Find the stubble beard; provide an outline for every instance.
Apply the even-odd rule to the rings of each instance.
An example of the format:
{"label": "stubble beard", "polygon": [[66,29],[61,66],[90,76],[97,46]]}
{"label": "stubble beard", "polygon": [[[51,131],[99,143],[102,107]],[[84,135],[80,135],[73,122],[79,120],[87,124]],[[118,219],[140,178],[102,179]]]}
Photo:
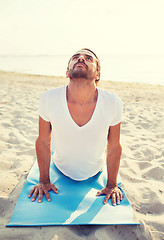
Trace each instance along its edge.
{"label": "stubble beard", "polygon": [[71,70],[69,73],[70,80],[71,79],[79,79],[83,78],[84,79],[88,79],[88,75],[87,72],[81,71],[77,71]]}
{"label": "stubble beard", "polygon": [[69,76],[70,80],[78,80],[83,79],[90,80],[90,81],[94,79],[94,74],[92,74],[87,71],[85,71],[81,69],[75,70],[74,69],[72,70],[73,69],[69,70]]}

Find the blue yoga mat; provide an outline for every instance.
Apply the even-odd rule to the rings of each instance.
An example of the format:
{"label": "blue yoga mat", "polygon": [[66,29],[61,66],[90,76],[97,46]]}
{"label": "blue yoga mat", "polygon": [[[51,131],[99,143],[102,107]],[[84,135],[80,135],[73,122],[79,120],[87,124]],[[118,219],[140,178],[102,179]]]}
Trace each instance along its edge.
{"label": "blue yoga mat", "polygon": [[[51,181],[58,188],[59,194],[56,194],[52,191],[48,192],[50,193],[51,201],[47,203],[45,196],[43,198],[43,202],[39,203],[37,202],[38,196],[35,202],[32,202],[28,195],[33,186],[38,183],[39,173],[37,160],[30,171],[16,205],[12,216],[10,222],[6,227],[15,226],[34,226],[57,225],[86,225],[90,224],[99,225],[124,224],[130,224],[135,225],[140,224],[134,221],[132,208],[124,192],[123,193],[123,199],[120,205],[112,206],[111,199],[105,206],[103,203],[105,196],[96,197],[96,193],[105,186],[107,177],[106,170],[85,181],[74,181],[64,175],[57,169],[52,160],[51,159],[50,170],[50,175]],[[118,187],[121,187],[121,181],[118,176]]]}

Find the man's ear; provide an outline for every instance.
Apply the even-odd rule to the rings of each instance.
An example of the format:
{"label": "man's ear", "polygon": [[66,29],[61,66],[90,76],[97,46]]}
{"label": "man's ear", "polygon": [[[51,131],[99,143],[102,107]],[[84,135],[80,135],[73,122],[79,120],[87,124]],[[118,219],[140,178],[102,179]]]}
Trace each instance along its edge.
{"label": "man's ear", "polygon": [[68,69],[66,72],[66,78],[69,78]]}
{"label": "man's ear", "polygon": [[97,75],[97,79],[100,79],[100,72],[98,72]]}

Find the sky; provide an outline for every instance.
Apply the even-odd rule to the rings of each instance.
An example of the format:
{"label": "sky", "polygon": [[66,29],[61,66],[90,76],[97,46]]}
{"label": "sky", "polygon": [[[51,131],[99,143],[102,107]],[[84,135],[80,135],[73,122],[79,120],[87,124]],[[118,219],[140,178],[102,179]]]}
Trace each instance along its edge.
{"label": "sky", "polygon": [[164,0],[88,0],[0,0],[0,55],[29,55],[52,54],[71,54],[84,47],[90,48],[98,54],[128,54],[143,54],[145,55],[164,54],[164,33],[163,29],[164,21]]}

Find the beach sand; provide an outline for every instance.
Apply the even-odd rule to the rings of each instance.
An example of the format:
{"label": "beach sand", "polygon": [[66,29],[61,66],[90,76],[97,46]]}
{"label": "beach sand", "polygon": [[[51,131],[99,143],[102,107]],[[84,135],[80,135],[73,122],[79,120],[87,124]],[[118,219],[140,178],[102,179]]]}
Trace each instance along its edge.
{"label": "beach sand", "polygon": [[121,132],[121,142],[123,150],[120,168],[120,173],[122,180],[122,186],[133,208],[135,217],[142,224],[139,226],[128,226],[124,225],[116,226],[63,226],[41,227],[28,227],[6,228],[5,225],[8,224],[22,188],[28,173],[36,158],[35,147],[35,143],[38,133],[38,106],[40,94],[45,90],[64,85],[68,83],[67,79],[59,77],[55,77],[23,74],[0,71],[0,76],[0,178],[0,239],[4,240],[13,239],[26,239],[38,240],[42,239],[51,240],[60,240],[65,239],[76,240],[80,239],[103,240],[107,239],[118,240],[135,240],[164,239],[164,86],[159,86],[101,81],[99,87],[103,88],[115,93],[122,98],[124,105],[124,113]]}

